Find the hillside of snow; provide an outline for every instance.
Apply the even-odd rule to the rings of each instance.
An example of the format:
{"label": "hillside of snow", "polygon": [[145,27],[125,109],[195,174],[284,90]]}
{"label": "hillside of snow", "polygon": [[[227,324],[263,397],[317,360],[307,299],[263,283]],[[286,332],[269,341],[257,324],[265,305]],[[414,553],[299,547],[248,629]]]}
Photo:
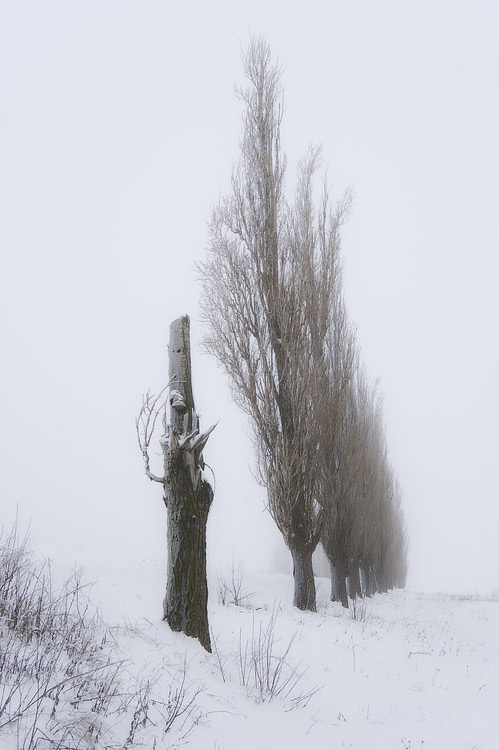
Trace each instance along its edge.
{"label": "hillside of snow", "polygon": [[[108,624],[93,620],[92,626],[78,631],[79,642],[85,631],[97,646],[86,647],[84,657],[91,665],[76,688],[65,675],[66,651],[59,658],[41,701],[36,699],[42,692],[25,677],[22,690],[35,698],[19,722],[7,720],[19,696],[8,690],[14,679],[5,668],[9,635],[6,613],[1,616],[1,644],[6,677],[0,689],[0,750],[19,748],[108,748],[166,748],[186,745],[197,750],[249,750],[354,748],[361,750],[488,750],[495,747],[499,712],[499,601],[398,591],[357,602],[349,611],[328,601],[328,580],[318,579],[318,613],[300,613],[292,605],[292,578],[281,574],[245,572],[240,568],[211,572],[209,612],[214,654],[207,654],[195,640],[173,632],[160,620],[164,577],[162,567],[143,560],[142,565],[117,568],[95,560],[95,570],[86,571],[96,580],[89,592]],[[31,647],[35,655],[50,647],[41,635],[25,638],[25,630],[18,633],[17,664]],[[78,613],[90,618],[94,607],[78,604]],[[57,579],[63,573],[55,562],[52,574]]]}

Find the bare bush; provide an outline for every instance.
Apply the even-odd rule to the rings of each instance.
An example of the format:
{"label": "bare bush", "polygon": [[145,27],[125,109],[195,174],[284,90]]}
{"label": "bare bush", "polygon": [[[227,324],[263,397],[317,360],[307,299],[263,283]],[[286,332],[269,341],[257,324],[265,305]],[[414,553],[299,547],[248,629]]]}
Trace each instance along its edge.
{"label": "bare bush", "polygon": [[[58,713],[71,709],[88,708],[92,715],[105,714],[116,693],[118,664],[104,648],[105,635],[98,615],[88,616],[89,603],[79,576],[75,574],[66,582],[60,591],[53,591],[50,567],[45,563],[36,563],[30,551],[27,537],[20,541],[15,528],[0,549],[0,622],[2,626],[0,669],[0,734],[15,729],[26,735],[22,747],[31,747],[39,740],[41,715],[49,715],[52,727],[58,723]],[[81,724],[81,714],[70,732],[76,734],[76,724]]]}
{"label": "bare bush", "polygon": [[186,663],[172,675],[167,696],[154,694],[154,689],[159,673],[131,688],[126,685],[124,660],[115,657],[116,640],[92,607],[79,575],[75,574],[58,590],[53,589],[50,565],[35,560],[30,550],[28,537],[20,540],[16,527],[4,542],[0,538],[0,738],[15,738],[17,750],[94,750],[111,747],[118,750],[136,746],[145,730],[152,727],[162,739],[173,730],[178,743],[189,734],[199,717],[196,698],[201,690],[188,682]]}
{"label": "bare bush", "polygon": [[355,597],[354,599],[350,599],[349,606],[349,610],[351,619],[365,623],[369,618],[367,603],[367,599],[364,597]]}
{"label": "bare bush", "polygon": [[244,638],[241,631],[237,648],[231,655],[223,657],[216,643],[214,652],[217,666],[225,683],[231,675],[228,665],[230,661],[235,668],[238,680],[258,702],[268,702],[278,699],[288,703],[288,709],[306,706],[310,700],[321,688],[316,686],[304,692],[300,692],[298,685],[307,672],[307,667],[303,667],[301,663],[292,664],[288,658],[295,639],[295,635],[280,649],[276,631],[276,625],[278,614],[278,608],[275,604],[266,626],[261,621],[256,628],[254,619],[250,638]]}
{"label": "bare bush", "polygon": [[231,568],[227,577],[221,569],[217,575],[218,597],[218,602],[224,606],[231,604],[242,607],[253,594],[245,592],[243,579],[244,575],[244,568],[241,560],[236,566],[233,559]]}
{"label": "bare bush", "polygon": [[197,704],[196,700],[203,688],[188,681],[188,667],[186,659],[172,676],[166,697],[160,695],[157,686],[161,670],[157,670],[154,674],[141,681],[135,694],[133,702],[134,710],[130,723],[128,736],[122,750],[136,747],[142,731],[149,727],[154,727],[159,730],[161,743],[165,740],[166,736],[174,727],[176,734],[176,744],[182,744],[192,732],[201,717],[201,713]]}

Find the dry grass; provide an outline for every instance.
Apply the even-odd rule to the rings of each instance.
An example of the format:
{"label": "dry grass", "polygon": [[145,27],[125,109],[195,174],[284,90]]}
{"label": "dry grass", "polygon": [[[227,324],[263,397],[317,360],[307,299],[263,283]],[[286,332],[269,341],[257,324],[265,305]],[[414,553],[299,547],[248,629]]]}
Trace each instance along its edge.
{"label": "dry grass", "polygon": [[130,688],[130,678],[122,658],[116,657],[116,639],[91,606],[87,591],[78,574],[74,574],[60,589],[55,590],[49,564],[34,559],[27,536],[21,540],[15,527],[6,539],[0,539],[0,738],[8,738],[16,750],[123,750],[139,745],[145,748],[164,745],[166,735],[181,742],[190,733],[197,718],[196,699],[199,690],[188,684],[186,664],[173,675],[165,697],[156,695],[155,687],[160,675],[153,675]]}

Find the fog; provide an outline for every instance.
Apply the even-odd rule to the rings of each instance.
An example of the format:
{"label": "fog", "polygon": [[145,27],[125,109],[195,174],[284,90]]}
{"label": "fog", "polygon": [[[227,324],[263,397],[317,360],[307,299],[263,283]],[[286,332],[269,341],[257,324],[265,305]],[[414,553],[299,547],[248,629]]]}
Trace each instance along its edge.
{"label": "fog", "polygon": [[410,538],[409,584],[416,588],[488,593],[499,586],[497,459],[498,381],[497,321],[499,158],[498,138],[499,14],[493,2],[420,2],[411,6],[395,2],[308,3],[306,7],[254,2],[246,9],[230,2],[180,3],[84,2],[5,2],[0,12],[0,108],[1,372],[0,495],[3,522],[8,527],[17,513],[44,555],[117,566],[148,558],[164,565],[165,516],[160,489],[145,478],[133,424],[145,390],[160,390],[166,381],[168,328],[173,319],[188,312],[192,321],[194,391],[204,428],[221,419],[204,453],[216,476],[216,495],[209,523],[208,564],[215,567],[232,558],[266,569],[280,540],[265,509],[265,494],[251,476],[253,456],[244,418],[234,408],[224,373],[200,350],[199,293],[195,263],[204,257],[210,208],[229,185],[231,166],[238,156],[241,110],[232,86],[242,82],[241,54],[251,33],[265,35],[282,64],[287,105],[282,144],[289,157],[288,188],[292,189],[295,164],[310,143],[322,143],[333,194],[352,184],[357,198],[343,236],[344,290],[369,374],[384,394],[390,456],[400,481]]}

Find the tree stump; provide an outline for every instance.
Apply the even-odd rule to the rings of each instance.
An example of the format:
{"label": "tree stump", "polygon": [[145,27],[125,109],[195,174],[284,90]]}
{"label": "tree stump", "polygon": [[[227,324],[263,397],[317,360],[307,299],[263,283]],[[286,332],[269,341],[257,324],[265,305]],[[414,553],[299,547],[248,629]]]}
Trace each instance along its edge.
{"label": "tree stump", "polygon": [[162,444],[164,456],[164,496],[168,517],[167,539],[168,543],[168,573],[166,593],[164,601],[164,619],[174,631],[181,631],[190,636],[197,638],[205,649],[211,652],[207,607],[208,594],[206,568],[206,530],[208,515],[213,499],[213,489],[204,476],[204,463],[202,452],[213,427],[204,433],[200,433],[199,418],[195,411],[191,378],[190,325],[189,316],[184,316],[171,323],[170,330],[169,361],[170,389],[170,420]]}

